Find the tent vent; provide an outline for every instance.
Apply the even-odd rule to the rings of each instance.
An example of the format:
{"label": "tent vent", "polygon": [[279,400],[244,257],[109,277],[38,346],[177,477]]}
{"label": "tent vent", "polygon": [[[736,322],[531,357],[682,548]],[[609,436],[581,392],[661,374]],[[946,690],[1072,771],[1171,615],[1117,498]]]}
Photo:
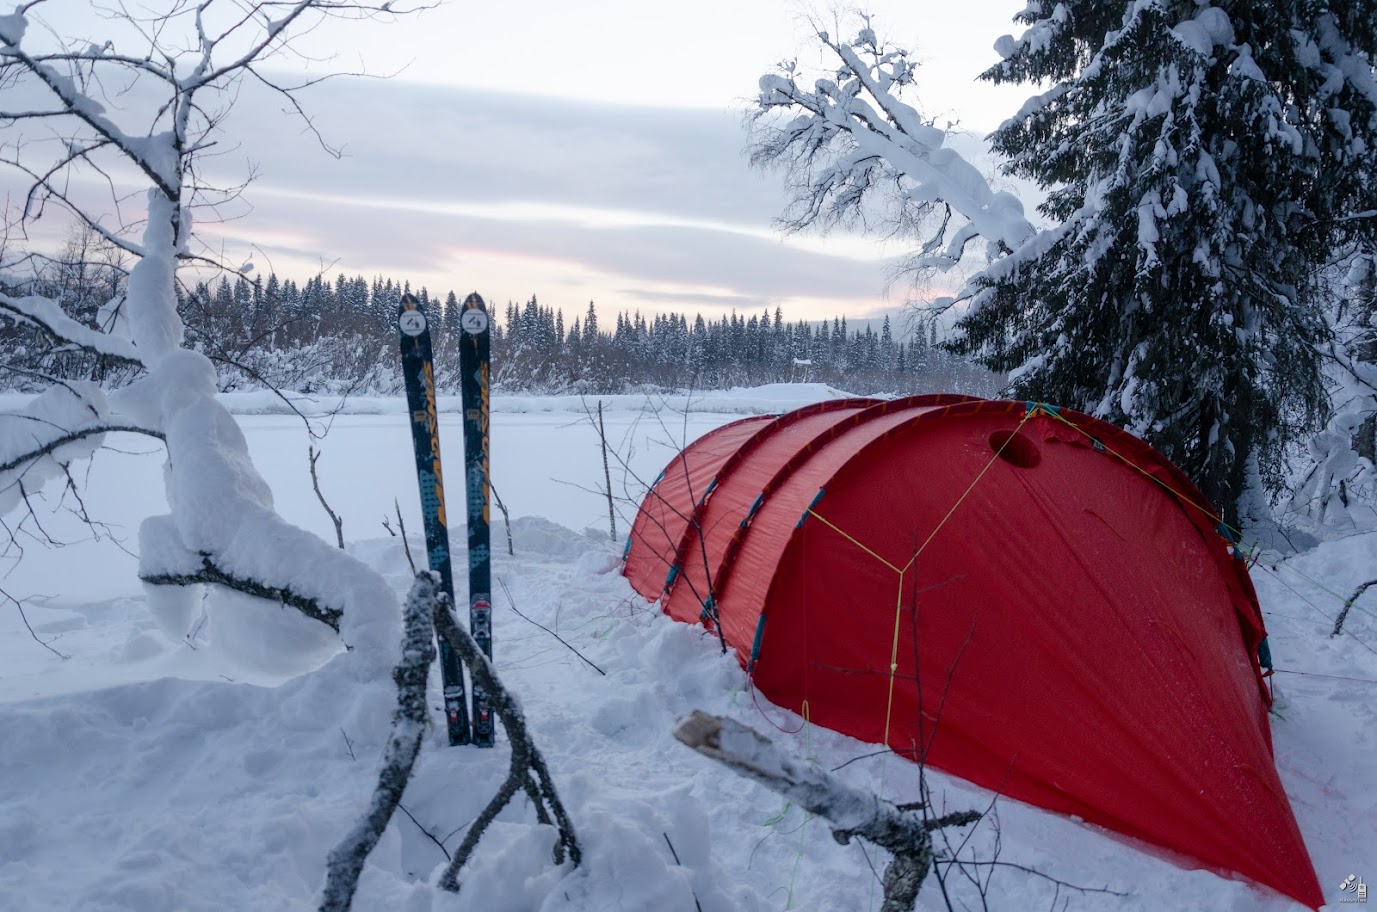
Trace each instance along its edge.
{"label": "tent vent", "polygon": [[1040,461],[1040,453],[1035,443],[1027,437],[1014,431],[1001,430],[993,432],[988,439],[990,447],[1000,459],[1018,468],[1029,469],[1038,465]]}

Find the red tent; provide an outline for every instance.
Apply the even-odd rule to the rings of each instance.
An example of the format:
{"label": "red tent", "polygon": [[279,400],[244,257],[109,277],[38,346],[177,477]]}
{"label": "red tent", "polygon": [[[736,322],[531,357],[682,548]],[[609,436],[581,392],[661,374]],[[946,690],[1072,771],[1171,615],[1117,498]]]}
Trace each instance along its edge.
{"label": "red tent", "polygon": [[1267,712],[1271,699],[1256,656],[1266,634],[1253,587],[1210,505],[1188,479],[1157,452],[1125,431],[1083,414],[1025,403],[926,395],[893,401],[839,400],[727,424],[694,442],[672,461],[645,499],[633,528],[624,572],[635,588],[679,620],[719,626],[765,696],[822,726],[889,747],[1008,796],[1088,821],[1168,850],[1177,861],[1242,875],[1317,908],[1324,899],[1273,762]]}

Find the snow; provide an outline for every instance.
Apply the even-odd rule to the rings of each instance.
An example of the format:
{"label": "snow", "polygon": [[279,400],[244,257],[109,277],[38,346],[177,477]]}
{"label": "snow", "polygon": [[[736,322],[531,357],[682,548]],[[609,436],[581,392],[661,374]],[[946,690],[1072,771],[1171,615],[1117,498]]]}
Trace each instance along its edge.
{"label": "snow", "polygon": [[[163,486],[162,449],[148,438],[115,434],[92,463],[87,507],[117,534],[52,552],[30,545],[22,563],[0,566],[5,590],[21,598],[36,633],[70,658],[60,659],[30,639],[12,604],[0,609],[0,909],[13,912],[60,910],[269,910],[309,908],[323,880],[325,856],[367,806],[396,696],[387,667],[368,677],[329,629],[273,605],[216,592],[176,605],[169,635],[137,580],[132,530],[178,488]],[[835,844],[825,824],[677,743],[674,722],[694,708],[738,719],[789,751],[897,803],[916,798],[916,770],[769,704],[703,630],[671,621],[636,596],[617,572],[622,544],[608,538],[598,442],[578,398],[497,396],[492,420],[493,478],[512,513],[515,557],[506,556],[503,521],[494,510],[495,635],[497,668],[520,700],[584,844],[581,869],[551,866],[552,835],[520,802],[500,816],[450,896],[432,885],[445,860],[441,850],[404,814],[396,816],[365,868],[355,909],[414,912],[696,909],[712,912],[878,909],[880,852]],[[1377,623],[1372,592],[1353,608],[1340,639],[1327,636],[1342,602],[1377,567],[1377,533],[1351,536],[1253,570],[1271,633],[1279,713],[1272,720],[1278,766],[1333,910],[1345,877],[1377,877]],[[1189,871],[1068,819],[1000,800],[1000,858],[1072,882],[1128,894],[1062,893],[1076,910],[1292,910],[1290,901],[1206,871]],[[423,551],[405,408],[399,400],[351,400],[321,445],[321,488],[344,518],[349,554],[382,576],[388,591],[374,593],[394,613],[412,578],[400,542],[380,525],[398,498],[416,555]],[[185,416],[252,458],[264,487],[222,465],[239,504],[270,501],[293,527],[332,535],[307,479],[304,427],[256,396],[199,400]],[[783,386],[701,396],[687,416],[676,411],[682,400],[603,397],[608,435],[631,468],[613,471],[618,495],[655,476],[682,442],[751,411],[775,411],[836,394],[824,387]],[[437,712],[402,804],[452,851],[506,772],[505,740],[493,751],[447,747]],[[990,909],[1050,908],[1055,887],[1012,868],[994,873]],[[991,795],[932,771],[929,781],[945,811],[986,807]],[[442,444],[451,462],[461,452],[459,423],[447,410],[442,416]],[[60,509],[44,519],[59,538],[91,535]],[[158,546],[138,557],[174,570],[189,554]],[[207,401],[240,413],[241,444]],[[211,497],[206,526],[240,522]],[[987,859],[996,841],[983,823],[970,844]],[[338,572],[320,551],[321,565],[295,568],[309,579]],[[607,674],[599,673],[533,622],[553,630]],[[394,624],[382,652],[395,662],[401,629]],[[268,537],[262,550],[297,548],[292,541]],[[980,900],[953,881],[957,895],[977,908]],[[935,882],[919,901],[935,908]]]}
{"label": "snow", "polygon": [[27,19],[22,13],[16,12],[0,16],[0,43],[12,47],[16,47],[21,44],[27,27]]}
{"label": "snow", "polygon": [[177,243],[173,225],[177,214],[175,205],[158,191],[150,189],[148,193],[148,222],[143,238],[144,254],[131,270],[128,279],[129,320],[134,341],[147,364],[153,365],[159,357],[180,347],[183,339],[183,325],[177,313],[177,301],[174,293]]}

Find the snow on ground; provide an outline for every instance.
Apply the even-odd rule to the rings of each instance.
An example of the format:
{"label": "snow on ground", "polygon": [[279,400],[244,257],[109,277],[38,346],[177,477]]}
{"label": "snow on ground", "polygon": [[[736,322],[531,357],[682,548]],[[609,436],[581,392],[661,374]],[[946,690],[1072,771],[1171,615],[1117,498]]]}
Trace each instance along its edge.
{"label": "snow on ground", "polygon": [[[30,639],[13,605],[0,605],[0,910],[273,910],[310,908],[327,852],[365,806],[391,711],[391,683],[362,687],[347,674],[335,641],[296,615],[231,595],[208,598],[205,622],[188,642],[168,640],[146,609],[132,551],[138,520],[163,510],[161,455],[150,441],[120,436],[93,463],[85,508],[111,526],[96,539],[64,512],[45,518],[45,529],[75,543],[57,552],[30,543],[19,565],[0,567],[0,588],[21,598],[37,634],[69,658],[60,659]],[[549,867],[551,836],[520,806],[505,812],[466,871],[457,898],[431,889],[437,870],[505,773],[505,749],[449,748],[435,725],[403,803],[416,822],[399,813],[369,863],[355,908],[362,910],[634,910],[727,912],[878,909],[880,852],[835,844],[823,823],[680,746],[669,734],[675,719],[692,708],[733,716],[854,781],[904,802],[916,797],[915,769],[848,738],[812,727],[753,693],[739,666],[699,629],[673,623],[637,597],[617,572],[621,544],[609,541],[598,439],[578,399],[498,397],[493,403],[493,480],[512,514],[515,557],[505,556],[503,523],[494,512],[496,665],[523,703],[586,849],[579,871]],[[1377,533],[1337,541],[1255,573],[1272,636],[1280,716],[1272,719],[1278,764],[1332,909],[1344,908],[1339,884],[1350,874],[1377,879],[1377,621],[1359,600],[1340,639],[1327,638],[1342,601],[1377,570]],[[1077,885],[1117,891],[1081,893],[1009,866],[992,869],[989,909],[1053,908],[1152,910],[1288,910],[1295,904],[1246,884],[1179,867],[1063,818],[1000,800],[998,859]],[[398,499],[417,555],[420,526],[408,431],[400,400],[352,401],[321,445],[321,488],[343,517],[350,549],[404,592],[410,576],[401,542],[381,526]],[[783,410],[836,393],[824,388],[781,387],[706,398],[702,411],[643,397],[603,397],[608,435],[631,470],[612,465],[624,536],[639,493],[682,443],[749,410]],[[334,535],[306,477],[306,431],[301,420],[249,395],[229,398],[284,517],[324,535]],[[991,796],[936,774],[937,799],[948,808],[986,807]],[[993,826],[983,822],[963,854],[989,861],[996,847]],[[443,418],[442,445],[453,466],[462,452],[458,422]],[[980,907],[970,884],[951,879],[955,898]],[[936,881],[925,887],[921,908],[941,907]],[[581,658],[536,623],[566,639]]]}

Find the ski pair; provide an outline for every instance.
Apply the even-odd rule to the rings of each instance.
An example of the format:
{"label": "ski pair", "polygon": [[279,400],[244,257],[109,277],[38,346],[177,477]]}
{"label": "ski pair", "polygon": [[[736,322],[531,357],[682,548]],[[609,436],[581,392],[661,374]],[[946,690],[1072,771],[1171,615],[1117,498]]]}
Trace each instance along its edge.
{"label": "ski pair", "polygon": [[[492,657],[488,460],[490,349],[489,318],[481,297],[475,292],[465,299],[460,319],[460,361],[468,535],[470,632],[484,654]],[[424,309],[415,297],[407,293],[400,302],[397,320],[403,375],[409,409],[429,568],[440,575],[443,589],[454,600],[454,591],[445,505],[430,328]],[[454,652],[442,638],[439,647],[443,697],[450,745],[473,744],[486,747],[495,744],[495,725],[489,697],[475,681],[470,714],[462,668]]]}

